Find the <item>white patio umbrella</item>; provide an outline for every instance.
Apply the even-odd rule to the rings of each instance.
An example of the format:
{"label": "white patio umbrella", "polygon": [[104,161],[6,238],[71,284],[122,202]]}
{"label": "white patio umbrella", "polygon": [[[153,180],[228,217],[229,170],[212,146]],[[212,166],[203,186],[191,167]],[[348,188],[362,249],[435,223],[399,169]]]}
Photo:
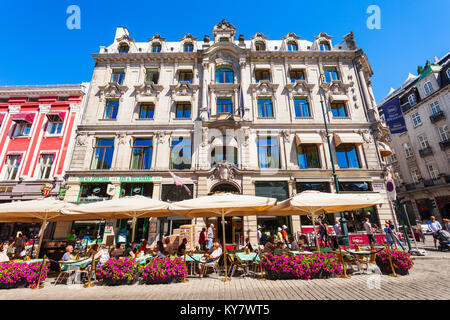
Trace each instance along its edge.
{"label": "white patio umbrella", "polygon": [[[285,200],[263,213],[266,215],[277,215],[281,216],[298,215],[312,215],[313,229],[315,234],[315,222],[314,215],[326,213],[332,213],[363,208],[383,203],[382,197],[378,194],[365,194],[335,193],[327,193],[316,191],[304,191],[289,199]],[[317,238],[315,235],[315,237],[317,249],[320,251]]]}
{"label": "white patio umbrella", "polygon": [[153,217],[165,217],[169,215],[168,207],[168,203],[161,201],[138,195],[139,196],[129,196],[115,199],[96,202],[86,204],[82,204],[61,210],[64,215],[81,214],[89,219],[96,219],[100,218],[105,219],[123,219],[132,218],[132,238],[134,241],[136,218]]}
{"label": "white patio umbrella", "polygon": [[0,204],[0,222],[18,222],[41,223],[40,237],[37,252],[37,256],[39,256],[41,246],[44,232],[48,222],[69,220],[73,220],[73,217],[66,217],[61,214],[61,209],[75,206],[71,204],[60,200],[56,200],[52,198],[43,198],[43,199],[20,201]]}
{"label": "white patio umbrella", "polygon": [[[169,204],[169,210],[175,213],[182,214],[187,217],[195,218],[198,217],[209,217],[214,216],[222,218],[222,231],[224,250],[225,252],[225,216],[236,216],[255,215],[274,206],[277,200],[275,198],[271,198],[227,193],[222,193],[209,196],[200,197]],[[229,281],[227,274],[227,258],[224,259],[225,269],[225,281]]]}

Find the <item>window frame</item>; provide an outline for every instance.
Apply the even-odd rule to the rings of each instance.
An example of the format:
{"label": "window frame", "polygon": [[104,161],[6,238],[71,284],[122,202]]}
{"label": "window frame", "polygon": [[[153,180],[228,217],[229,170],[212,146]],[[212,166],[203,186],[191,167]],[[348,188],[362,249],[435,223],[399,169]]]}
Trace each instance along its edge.
{"label": "window frame", "polygon": [[417,99],[414,93],[410,94],[408,97],[408,101],[411,107],[417,104]]}
{"label": "window frame", "polygon": [[[162,49],[162,47],[161,43],[157,42],[156,42],[152,44],[152,53],[160,53]],[[159,48],[159,50],[156,50],[155,52],[155,48]]]}
{"label": "window frame", "polygon": [[412,114],[411,113],[411,117],[413,124],[413,126],[416,127],[422,125],[423,123],[420,116],[419,111],[417,111]]}
{"label": "window frame", "polygon": [[434,88],[431,82],[429,81],[427,81],[423,86],[425,94],[427,95],[431,94],[434,90]]}
{"label": "window frame", "polygon": [[[349,118],[350,116],[348,111],[348,107],[346,102],[344,101],[338,101],[330,103],[330,109],[332,113],[333,118]],[[342,110],[342,106],[343,106],[344,114],[346,115],[342,116],[340,115],[340,111],[338,110]],[[338,105],[343,105],[337,109],[336,110],[336,106],[340,106]],[[336,116],[334,112],[333,111],[337,110],[337,114]]]}
{"label": "window frame", "polygon": [[[116,83],[119,85],[123,85],[123,84],[125,77],[125,69],[122,68],[112,69],[111,80],[112,83]],[[117,79],[115,79],[116,77],[117,75]]]}
{"label": "window frame", "polygon": [[[194,44],[191,42],[185,42],[183,45],[183,52],[193,52],[194,50]],[[190,49],[190,50],[188,49],[189,47]]]}
{"label": "window frame", "polygon": [[[155,108],[155,104],[153,103],[146,102],[142,102],[140,103],[139,104],[139,108],[138,119],[141,120],[153,120],[154,118]],[[153,113],[151,117],[141,117],[143,109],[142,111],[143,106],[144,107],[150,107],[154,110],[152,110]],[[148,110],[144,110],[144,111],[147,116],[150,111]]]}
{"label": "window frame", "polygon": [[[145,77],[145,81],[146,83],[150,83],[153,82],[154,84],[158,84],[159,79],[159,75],[160,73],[158,68],[146,68]],[[155,78],[156,76],[156,80],[155,82]],[[150,76],[150,80],[149,78]]]}
{"label": "window frame", "polygon": [[[171,138],[170,141],[170,146],[169,151],[170,149],[169,160],[169,169],[174,170],[190,170],[192,166],[192,138],[190,137],[178,137],[176,138]],[[181,149],[180,151],[186,149],[184,148],[188,148],[190,152],[189,155],[190,164],[181,164],[179,165],[184,167],[180,168],[182,169],[174,167],[174,164],[172,160],[172,154],[174,151],[174,149]],[[181,144],[174,145],[174,141],[178,141],[181,140],[180,143],[185,139],[189,139],[190,144]]]}
{"label": "window frame", "polygon": [[[131,149],[131,153],[130,166],[129,165],[130,170],[149,170],[152,168],[153,154],[153,137],[135,137],[133,141],[133,145]],[[139,163],[138,168],[133,168],[133,160],[135,156],[134,150],[136,149],[140,149],[140,154],[139,152],[140,159]],[[150,160],[149,167],[147,168],[143,168],[145,153],[146,149],[150,149]],[[147,146],[136,146],[136,141],[140,141],[138,140],[147,140],[151,141],[151,145]]]}
{"label": "window frame", "polygon": [[[265,119],[271,119],[275,118],[273,103],[273,101],[272,97],[257,97],[258,117],[258,118]],[[268,110],[267,106],[270,105],[271,114],[273,114],[271,116],[267,116],[267,112]],[[271,102],[259,102],[263,100],[268,100]],[[260,113],[261,109],[263,112],[263,114]],[[263,109],[260,108],[262,105]]]}
{"label": "window frame", "polygon": [[[308,97],[294,97],[293,100],[294,106],[294,110],[295,118],[301,119],[306,118],[312,118],[312,115]],[[304,116],[303,114],[304,108],[302,107],[305,103],[296,103],[296,101],[304,101],[306,102],[306,106],[308,111],[308,116]],[[297,113],[297,104],[301,104],[300,105],[299,111],[300,110],[301,115],[300,117]]]}
{"label": "window frame", "polygon": [[[276,136],[258,136],[257,139],[258,161],[258,165],[259,169],[280,169],[281,167],[281,162],[280,147],[278,139]],[[263,167],[261,162],[260,151],[261,148],[264,148],[265,152],[265,155],[266,159],[270,159],[271,155],[271,153],[270,149],[275,148],[276,148],[278,157],[278,159],[275,159],[275,162],[278,162],[278,166],[272,167],[270,167],[270,161],[267,162],[267,167]],[[265,139],[267,141],[270,137],[270,141],[275,141],[276,143],[277,144],[273,144],[261,145],[260,143],[261,139]]]}
{"label": "window frame", "polygon": [[[223,84],[228,83],[234,83],[234,71],[232,67],[230,66],[217,66],[215,72],[215,83]],[[227,73],[231,73],[231,75],[232,81],[230,82],[227,81]],[[221,78],[218,76],[223,76],[222,82],[218,81]],[[224,71],[227,70],[229,71]]]}
{"label": "window frame", "polygon": [[[427,164],[426,167],[431,179],[434,180],[440,179],[439,178],[439,170],[435,168],[435,165],[433,164]],[[430,166],[432,169],[434,170],[430,170]]]}
{"label": "window frame", "polygon": [[260,41],[255,41],[255,51],[266,51],[266,43],[264,41],[258,40]]}
{"label": "window frame", "polygon": [[327,40],[323,40],[319,42],[319,50],[322,51],[331,51],[331,45],[329,41]]}
{"label": "window frame", "polygon": [[[121,43],[120,45],[119,43],[118,52],[121,54],[128,53],[130,49],[130,46],[126,43]],[[123,50],[123,48],[126,48],[126,50]]]}
{"label": "window frame", "polygon": [[[117,119],[118,111],[120,104],[120,103],[119,99],[108,99],[106,101],[104,110],[102,120],[115,120]],[[115,103],[113,102],[117,102],[117,105],[115,104],[112,106],[107,105],[110,103]],[[105,117],[107,116],[105,115],[110,114],[110,117],[108,118]],[[107,112],[110,107],[111,109],[110,113]],[[115,117],[113,117],[114,113],[114,109],[115,111]]]}
{"label": "window frame", "polygon": [[[292,40],[287,42],[288,51],[295,52],[293,51],[298,51],[298,45],[296,41]],[[295,50],[293,50],[293,46],[295,46]]]}
{"label": "window frame", "polygon": [[408,142],[404,142],[402,146],[406,157],[407,158],[414,156],[414,153],[412,149],[410,144]]}
{"label": "window frame", "polygon": [[[13,137],[16,138],[29,138],[31,137],[32,125],[34,124],[23,121],[19,121],[18,123],[15,123],[13,131]],[[27,134],[24,134],[24,132],[27,127],[29,130]]]}
{"label": "window frame", "polygon": [[[308,143],[310,144],[297,144],[296,150],[297,156],[297,164],[300,170],[301,169],[320,169],[321,167],[321,163],[319,146],[316,144]],[[316,153],[317,159],[317,165],[310,165],[311,155],[308,151],[312,148],[314,148],[314,152]],[[306,167],[302,167],[301,168],[299,159],[300,155],[300,149],[301,149],[305,152],[301,153],[305,155],[305,156],[306,162],[305,160]]]}
{"label": "window frame", "polygon": [[436,115],[438,113],[442,111],[440,107],[439,101],[437,100],[429,104],[430,110],[432,115]]}
{"label": "window frame", "polygon": [[[271,81],[271,70],[269,69],[261,69],[255,68],[255,79],[256,83],[259,83],[261,81]],[[266,78],[263,76],[265,72],[266,73],[268,74],[268,77]],[[261,76],[261,79],[258,79],[259,76]]]}
{"label": "window frame", "polygon": [[[180,120],[187,119],[191,119],[192,115],[192,104],[189,102],[183,101],[179,101],[175,103],[175,119],[182,119]],[[179,106],[185,106],[189,106],[189,117],[184,117],[185,114],[187,110],[185,107],[182,108],[182,111],[183,117],[178,117],[178,112]]]}
{"label": "window frame", "polygon": [[[97,137],[95,142],[95,146],[93,148],[93,152],[91,161],[90,170],[111,170],[114,158],[115,140],[114,138],[104,137]],[[104,163],[106,153],[106,149],[110,149],[108,148],[112,148],[111,163],[110,168],[104,169],[106,168],[102,168]],[[99,161],[97,167],[100,166],[100,168],[92,168],[95,157],[96,151],[98,149],[103,149],[101,161]],[[112,146],[98,146],[99,140],[108,140],[112,141]]]}
{"label": "window frame", "polygon": [[[40,154],[39,161],[39,166],[38,179],[42,180],[46,180],[51,178],[51,173],[56,156],[55,153],[49,153],[43,152]],[[50,165],[47,161],[45,164],[42,160],[47,156],[51,156],[51,161]],[[44,177],[46,176],[45,172],[48,173],[48,177]]]}
{"label": "window frame", "polygon": [[[13,181],[18,179],[18,175],[22,159],[23,154],[13,153],[11,154],[7,154],[6,157],[5,166],[4,164],[5,171],[4,175],[3,180],[9,181]],[[17,161],[15,161],[13,165],[11,164],[10,159],[13,157],[17,157]],[[11,177],[14,176],[13,178]]]}
{"label": "window frame", "polygon": [[[179,70],[178,78],[179,82],[183,82],[181,81],[187,82],[191,84],[193,83],[193,77],[194,79],[193,71],[187,70]],[[189,79],[181,79],[185,77],[189,74],[191,75],[191,78]]]}
{"label": "window frame", "polygon": [[[362,164],[358,150],[358,145],[356,144],[351,143],[345,144],[343,143],[336,147],[335,146],[337,162],[340,169],[357,169],[362,168]],[[350,166],[350,163],[348,153],[353,150],[355,151],[356,159],[357,163],[358,161],[358,167]],[[339,153],[343,152],[345,153],[345,157],[347,165],[346,167],[341,166],[340,162],[339,164],[339,160],[338,151]],[[339,151],[338,149],[342,149],[343,148],[348,149],[343,151]],[[353,146],[353,147],[350,151],[348,148],[349,146]]]}
{"label": "window frame", "polygon": [[427,148],[431,146],[430,145],[428,141],[427,136],[424,134],[420,135],[417,136],[417,137],[421,151],[422,150]]}
{"label": "window frame", "polygon": [[[290,69],[289,72],[290,83],[294,83],[298,80],[306,80],[306,76],[305,75],[306,73],[304,69]],[[298,77],[296,76],[296,74],[300,74],[302,76]],[[294,78],[293,76],[294,74]]]}
{"label": "window frame", "polygon": [[[324,81],[326,83],[330,83],[333,81],[339,81],[340,79],[338,68],[337,66],[325,66],[323,67]],[[329,81],[327,81],[327,75],[329,75]],[[333,79],[333,76],[334,74],[336,79]]]}
{"label": "window frame", "polygon": [[[216,114],[224,113],[233,114],[233,101],[231,97],[218,97],[216,100]],[[219,112],[219,106],[223,106],[224,108],[222,112]],[[229,106],[230,110],[230,112],[225,111],[227,106]],[[219,103],[219,101],[229,101],[229,103]]]}
{"label": "window frame", "polygon": [[[450,134],[449,132],[448,125],[446,124],[438,128],[438,132],[441,142],[445,142],[450,140]],[[446,139],[444,141],[443,136],[444,134],[446,137]]]}

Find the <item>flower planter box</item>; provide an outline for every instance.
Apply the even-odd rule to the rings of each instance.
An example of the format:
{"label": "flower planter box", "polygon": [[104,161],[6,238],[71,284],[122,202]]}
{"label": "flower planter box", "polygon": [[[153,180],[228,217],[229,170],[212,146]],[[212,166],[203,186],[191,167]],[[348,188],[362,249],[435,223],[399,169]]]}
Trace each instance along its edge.
{"label": "flower planter box", "polygon": [[0,289],[9,289],[18,288],[22,288],[26,287],[27,283],[27,281],[25,280],[21,280],[23,281],[12,283],[0,283]]}
{"label": "flower planter box", "polygon": [[380,270],[383,274],[392,274],[392,269],[389,261],[389,257],[391,257],[392,263],[396,274],[401,275],[409,275],[409,269],[413,267],[414,263],[414,260],[409,253],[401,251],[390,249],[385,249],[380,252],[375,261]]}
{"label": "flower planter box", "polygon": [[[382,274],[387,275],[391,274],[392,272],[392,270],[389,263],[387,264],[382,262],[377,259],[376,262],[377,266],[379,267]],[[394,266],[395,272],[396,274],[404,276],[409,274],[409,270],[407,270],[396,268]]]}
{"label": "flower planter box", "polygon": [[114,286],[127,285],[131,285],[135,283],[137,281],[134,279],[130,279],[132,280],[126,279],[113,279],[106,278],[102,279],[101,283],[106,286]]}

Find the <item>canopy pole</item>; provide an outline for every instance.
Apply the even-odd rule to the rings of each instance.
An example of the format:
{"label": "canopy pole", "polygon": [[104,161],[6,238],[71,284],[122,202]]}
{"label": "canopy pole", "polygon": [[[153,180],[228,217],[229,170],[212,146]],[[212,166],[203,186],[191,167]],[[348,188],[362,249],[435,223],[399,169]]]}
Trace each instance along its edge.
{"label": "canopy pole", "polygon": [[222,219],[221,223],[222,223],[223,243],[224,262],[225,274],[225,279],[221,281],[225,282],[230,281],[232,280],[227,277],[227,255],[226,251],[225,234],[225,223],[224,210],[222,207]]}
{"label": "canopy pole", "polygon": [[315,216],[313,212],[312,215],[313,229],[313,233],[315,240],[317,249],[320,254],[320,249],[318,241],[318,238],[316,233],[315,220]]}
{"label": "canopy pole", "polygon": [[39,259],[39,255],[42,243],[44,232],[47,225],[47,213],[41,225],[40,236],[39,242],[37,250],[36,259]]}
{"label": "canopy pole", "polygon": [[133,242],[134,241],[135,233],[136,216],[134,213],[132,220],[132,235],[131,242]]}

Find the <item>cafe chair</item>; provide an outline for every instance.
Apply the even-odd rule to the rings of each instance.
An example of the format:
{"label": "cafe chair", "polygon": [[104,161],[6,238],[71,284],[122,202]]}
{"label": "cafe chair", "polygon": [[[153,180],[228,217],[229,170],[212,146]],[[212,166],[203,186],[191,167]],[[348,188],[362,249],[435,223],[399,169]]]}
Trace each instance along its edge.
{"label": "cafe chair", "polygon": [[59,280],[64,280],[65,277],[67,281],[67,279],[72,272],[68,270],[68,264],[66,263],[67,261],[60,260],[58,262],[60,270],[60,271],[54,283],[56,286]]}
{"label": "cafe chair", "polygon": [[219,261],[222,258],[223,254],[214,259],[214,264],[210,266],[210,262],[200,262],[198,263],[202,265],[202,271],[203,269],[202,276],[203,278],[209,271],[214,272],[215,272],[218,277],[220,276]]}
{"label": "cafe chair", "polygon": [[228,254],[227,253],[228,259],[230,262],[229,271],[230,277],[233,277],[234,274],[237,269],[240,269],[245,275],[247,272],[247,264],[240,261],[239,260],[234,254]]}

